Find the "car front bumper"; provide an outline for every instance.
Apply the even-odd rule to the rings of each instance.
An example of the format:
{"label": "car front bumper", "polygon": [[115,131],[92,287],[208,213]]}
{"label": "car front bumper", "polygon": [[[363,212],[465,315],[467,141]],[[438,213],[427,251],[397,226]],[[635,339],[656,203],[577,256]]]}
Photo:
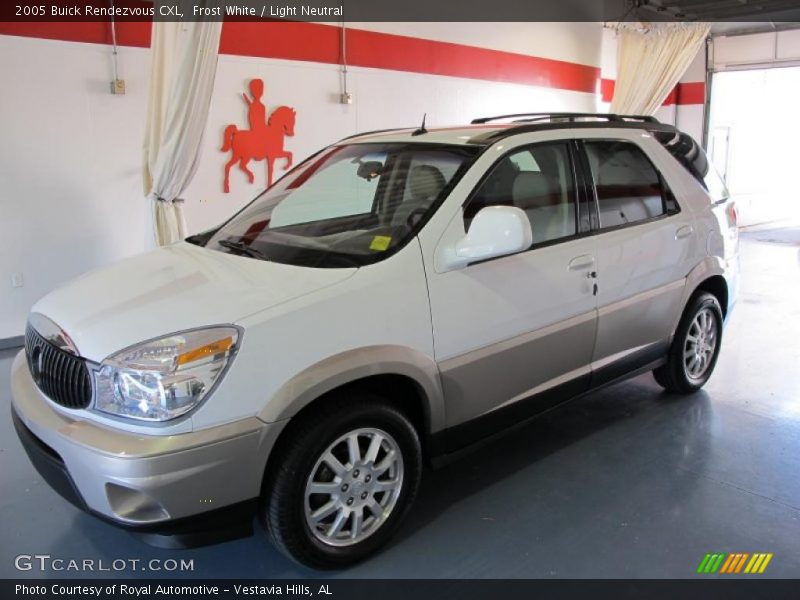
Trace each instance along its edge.
{"label": "car front bumper", "polygon": [[118,525],[138,531],[173,535],[190,531],[195,524],[207,529],[211,521],[222,515],[225,523],[231,514],[243,515],[242,506],[253,508],[258,498],[268,455],[285,422],[267,424],[254,417],[190,433],[166,436],[134,434],[110,428],[57,411],[35,385],[22,351],[15,358],[11,371],[12,411],[16,429],[26,451],[39,472],[57,492],[77,506]]}

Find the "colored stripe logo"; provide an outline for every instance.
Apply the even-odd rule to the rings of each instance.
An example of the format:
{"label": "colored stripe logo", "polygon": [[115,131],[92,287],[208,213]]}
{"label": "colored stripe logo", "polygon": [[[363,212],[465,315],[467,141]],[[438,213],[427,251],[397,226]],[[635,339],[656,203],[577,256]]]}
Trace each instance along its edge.
{"label": "colored stripe logo", "polygon": [[773,553],[707,553],[702,560],[697,568],[697,574],[760,574],[765,571],[773,556]]}

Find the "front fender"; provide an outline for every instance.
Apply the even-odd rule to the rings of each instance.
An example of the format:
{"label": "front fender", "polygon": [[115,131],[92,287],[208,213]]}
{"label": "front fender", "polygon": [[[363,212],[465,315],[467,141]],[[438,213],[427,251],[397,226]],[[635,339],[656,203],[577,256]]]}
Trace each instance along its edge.
{"label": "front fender", "polygon": [[266,422],[274,422],[290,418],[319,397],[343,385],[368,377],[378,375],[399,375],[408,377],[420,387],[424,397],[424,405],[430,434],[444,429],[445,423],[444,403],[438,367],[433,359],[421,353],[406,347],[389,345],[380,345],[353,349],[325,359],[305,369],[284,383],[268,401],[257,417]]}

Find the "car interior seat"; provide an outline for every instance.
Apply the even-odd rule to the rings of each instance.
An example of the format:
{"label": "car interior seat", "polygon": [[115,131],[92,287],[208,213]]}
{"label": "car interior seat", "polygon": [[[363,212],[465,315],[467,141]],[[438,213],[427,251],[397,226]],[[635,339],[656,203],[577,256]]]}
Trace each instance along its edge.
{"label": "car interior seat", "polygon": [[572,201],[562,202],[558,187],[552,179],[545,173],[528,171],[519,173],[514,182],[512,190],[513,204],[525,212],[531,223],[534,244],[571,235],[574,231],[574,207]]}
{"label": "car interior seat", "polygon": [[[392,217],[392,225],[397,226],[407,225],[412,228],[423,215],[421,209],[428,209],[446,187],[446,181],[444,175],[437,167],[423,164],[413,167],[409,174],[407,184],[409,195],[397,208]],[[409,217],[417,210],[421,211],[414,216],[414,222],[408,223]]]}

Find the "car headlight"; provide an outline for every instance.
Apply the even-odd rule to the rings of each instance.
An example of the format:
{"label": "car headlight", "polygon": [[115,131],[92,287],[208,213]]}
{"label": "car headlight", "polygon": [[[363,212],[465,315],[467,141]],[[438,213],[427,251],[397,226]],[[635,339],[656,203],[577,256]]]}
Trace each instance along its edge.
{"label": "car headlight", "polygon": [[128,418],[149,421],[166,421],[187,413],[200,403],[213,389],[238,349],[240,333],[236,327],[214,327],[205,329],[189,331],[142,343],[126,349],[104,360],[95,376],[95,408],[100,411]]}

